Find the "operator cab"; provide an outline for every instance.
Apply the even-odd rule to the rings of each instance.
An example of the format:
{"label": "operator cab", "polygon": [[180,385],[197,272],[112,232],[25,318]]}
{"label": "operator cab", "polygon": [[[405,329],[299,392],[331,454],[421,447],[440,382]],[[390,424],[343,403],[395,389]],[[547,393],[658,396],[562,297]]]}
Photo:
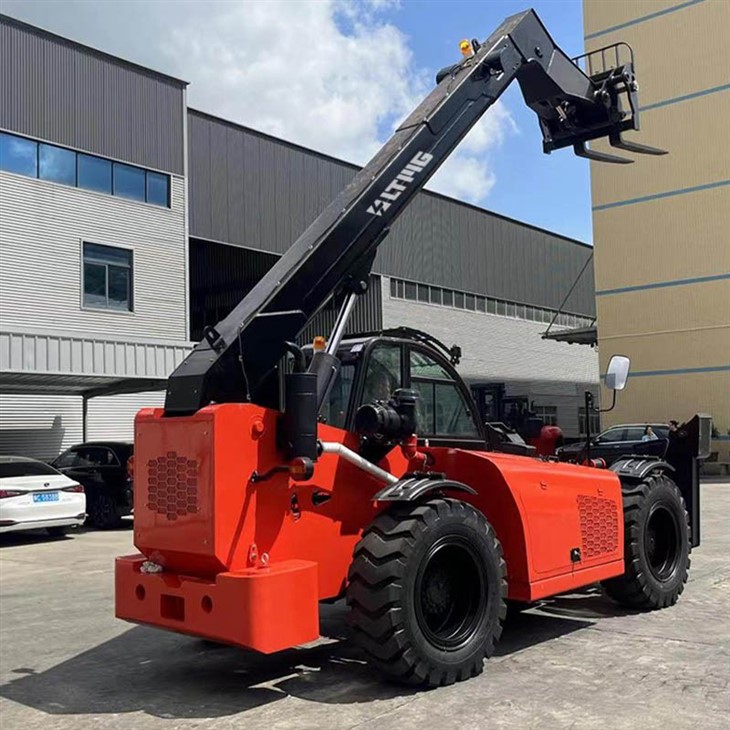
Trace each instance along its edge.
{"label": "operator cab", "polygon": [[[418,435],[420,443],[427,441],[432,445],[485,449],[485,435],[470,393],[448,358],[427,342],[401,337],[375,334],[357,336],[343,341],[336,354],[342,365],[330,392],[319,413],[319,421],[350,431],[355,431],[355,416],[360,406],[379,401],[388,401],[397,390],[402,388],[416,390],[419,396],[417,403]],[[311,349],[307,348],[307,355],[311,357]]]}

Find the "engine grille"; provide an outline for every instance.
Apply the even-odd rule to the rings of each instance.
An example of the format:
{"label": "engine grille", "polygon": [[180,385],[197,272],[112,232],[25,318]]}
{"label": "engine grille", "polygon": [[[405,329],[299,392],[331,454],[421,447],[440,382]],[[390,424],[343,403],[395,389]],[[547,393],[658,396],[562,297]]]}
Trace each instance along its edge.
{"label": "engine grille", "polygon": [[198,509],[198,462],[179,455],[173,450],[164,455],[148,460],[148,501],[147,506],[151,511],[165,516],[169,520],[173,521],[183,516],[196,513]]}
{"label": "engine grille", "polygon": [[577,495],[577,502],[579,514],[582,544],[582,557],[586,559],[613,552],[618,549],[619,519],[618,509],[615,502],[606,498],[587,495]]}

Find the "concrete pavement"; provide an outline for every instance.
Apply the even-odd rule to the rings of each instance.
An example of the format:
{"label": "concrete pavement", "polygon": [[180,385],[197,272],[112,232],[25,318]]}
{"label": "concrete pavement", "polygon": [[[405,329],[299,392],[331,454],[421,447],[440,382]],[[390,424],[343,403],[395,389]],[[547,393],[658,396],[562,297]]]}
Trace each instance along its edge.
{"label": "concrete pavement", "polygon": [[113,618],[113,556],[133,551],[130,529],[107,532],[81,532],[64,540],[50,540],[38,535],[0,537],[0,724],[4,730],[114,728],[244,728],[274,730],[321,728],[376,730],[503,728],[730,728],[730,483],[703,484],[703,544],[693,555],[690,581],[677,607],[650,614],[632,614],[615,606],[595,589],[555,599],[520,616],[506,630],[496,655],[479,678],[438,690],[415,692],[379,681],[348,641],[344,605],[323,606],[322,641],[268,657],[225,647],[213,647],[194,639],[122,623]]}

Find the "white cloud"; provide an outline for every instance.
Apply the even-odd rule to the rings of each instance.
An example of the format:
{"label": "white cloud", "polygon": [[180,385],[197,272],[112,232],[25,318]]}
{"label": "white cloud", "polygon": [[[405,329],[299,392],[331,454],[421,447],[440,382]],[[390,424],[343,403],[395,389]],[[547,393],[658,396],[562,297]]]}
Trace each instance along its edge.
{"label": "white cloud", "polygon": [[518,131],[514,121],[506,108],[501,102],[497,102],[470,131],[446,162],[428,183],[428,188],[466,201],[478,204],[485,202],[496,181],[496,176],[490,164],[490,153],[502,143],[506,135]]}
{"label": "white cloud", "polygon": [[[189,101],[192,106],[361,165],[375,153],[397,125],[425,95],[433,83],[430,73],[416,67],[407,37],[383,13],[398,6],[390,0],[297,2],[249,2],[216,3],[179,16],[162,49],[182,76],[190,80]],[[476,203],[483,203],[495,181],[488,155],[515,126],[505,107],[498,103],[475,127],[428,187]]]}
{"label": "white cloud", "polygon": [[[408,37],[397,27],[399,0],[175,0],[105,0],[102,4],[81,0],[3,0],[4,11],[85,43],[190,81],[188,100],[193,107],[363,165],[433,86],[435,69],[424,69],[415,64]],[[497,102],[429,183],[430,188],[479,204],[486,203],[495,179],[489,156],[515,125],[505,107]],[[432,12],[429,32],[437,39],[439,32],[437,12]]]}

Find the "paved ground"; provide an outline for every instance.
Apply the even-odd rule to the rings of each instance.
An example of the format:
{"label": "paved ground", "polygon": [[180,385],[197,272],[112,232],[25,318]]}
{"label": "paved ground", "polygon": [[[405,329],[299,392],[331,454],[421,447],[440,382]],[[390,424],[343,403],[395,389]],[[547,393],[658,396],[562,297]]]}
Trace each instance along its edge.
{"label": "paved ground", "polygon": [[489,662],[483,675],[466,683],[430,692],[411,692],[378,681],[348,642],[342,605],[325,608],[321,644],[266,657],[223,647],[213,648],[193,639],[124,624],[113,618],[111,561],[114,555],[131,551],[131,531],[87,532],[56,542],[38,536],[4,539],[0,542],[0,719],[3,730],[73,728],[244,728],[272,730],[318,728],[377,730],[503,728],[730,728],[730,483],[704,484],[703,545],[694,553],[690,583],[676,608],[652,614],[630,614],[617,609],[595,590],[557,599],[522,616],[506,630],[497,656]]}

